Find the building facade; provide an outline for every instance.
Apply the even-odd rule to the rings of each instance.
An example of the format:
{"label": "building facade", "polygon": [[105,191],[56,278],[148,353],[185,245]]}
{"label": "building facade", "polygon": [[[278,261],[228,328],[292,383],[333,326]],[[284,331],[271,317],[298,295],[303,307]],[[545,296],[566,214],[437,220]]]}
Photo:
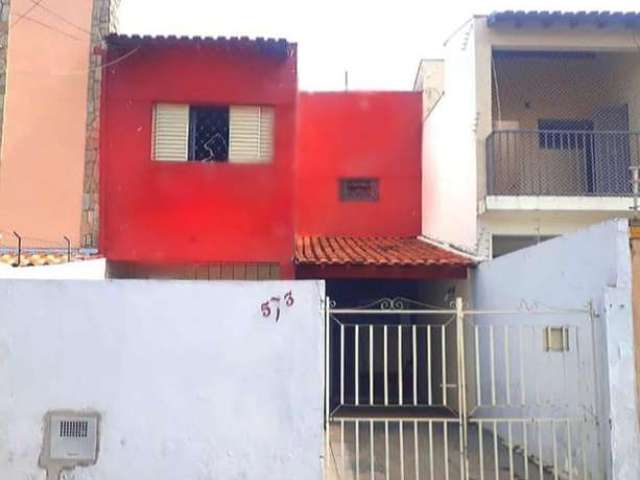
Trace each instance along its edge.
{"label": "building facade", "polygon": [[417,278],[425,273],[450,275],[452,266],[456,276],[465,275],[469,259],[441,253],[438,247],[420,240],[421,197],[420,186],[421,96],[414,92],[352,92],[304,93],[297,90],[296,45],[282,40],[260,39],[145,37],[114,35],[108,41],[107,69],[103,73],[100,191],[101,247],[114,277],[221,279],[324,278]]}
{"label": "building facade", "polygon": [[294,241],[292,202],[297,85],[296,74],[296,46],[283,40],[263,40],[146,38],[114,36],[109,39],[109,62],[116,62],[104,72],[103,87],[101,189],[101,251],[112,263],[115,275],[134,276],[182,275],[209,278],[264,278],[291,277],[291,254]]}
{"label": "building facade", "polygon": [[23,0],[4,0],[0,6],[0,21],[4,24],[0,54],[0,116],[1,138],[0,165],[0,247],[15,248],[20,235],[23,248],[35,247],[44,249],[97,247],[97,221],[96,170],[98,147],[97,131],[99,119],[101,63],[100,44],[114,21],[114,12],[118,2],[113,0],[65,0],[49,5]]}
{"label": "building facade", "polygon": [[640,164],[638,131],[640,119],[640,98],[635,87],[640,79],[640,50],[637,39],[640,22],[637,14],[518,12],[501,12],[475,18],[448,40],[442,76],[442,62],[422,61],[416,87],[426,95],[442,94],[442,100],[426,114],[424,154],[425,169],[439,174],[434,178],[442,206],[462,191],[473,192],[473,197],[460,204],[458,214],[474,227],[461,237],[450,231],[452,222],[444,207],[438,214],[424,222],[425,234],[474,248],[487,257],[496,256],[609,218],[628,215],[632,202],[631,166]]}

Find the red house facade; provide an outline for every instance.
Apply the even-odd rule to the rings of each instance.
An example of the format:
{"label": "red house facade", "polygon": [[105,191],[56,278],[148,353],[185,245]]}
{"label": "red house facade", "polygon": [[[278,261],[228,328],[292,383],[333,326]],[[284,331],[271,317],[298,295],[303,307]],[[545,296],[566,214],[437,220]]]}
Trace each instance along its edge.
{"label": "red house facade", "polygon": [[100,194],[101,247],[114,277],[158,277],[211,279],[338,278],[419,278],[463,276],[470,261],[421,240],[421,95],[413,92],[341,92],[310,94],[297,92],[296,45],[282,40],[203,38],[141,37],[116,35],[109,38],[102,98]]}
{"label": "red house facade", "polygon": [[[296,189],[296,232],[301,235],[373,236],[416,236],[420,234],[421,204],[421,94],[417,92],[330,92],[326,93],[300,93],[298,105],[298,126]],[[361,195],[351,198],[348,188],[358,188]],[[367,188],[374,190],[367,198]]]}
{"label": "red house facade", "polygon": [[[294,240],[292,199],[297,88],[296,65],[296,45],[283,40],[205,39],[111,36],[106,64],[113,63],[104,72],[101,144],[101,250],[117,271],[127,276],[143,276],[165,271],[187,275],[196,267],[205,275],[237,276],[259,271],[264,278],[291,276],[291,253]],[[271,126],[268,159],[252,153],[243,156],[243,149],[252,148],[238,140],[237,153],[216,151],[219,158],[209,154],[243,135],[250,135],[254,123],[266,120],[265,116],[252,114],[263,108],[269,112]],[[201,145],[204,155],[192,151],[199,129],[207,127],[207,123],[219,123],[219,144]],[[204,111],[197,126],[192,120]],[[159,129],[165,138],[153,138]],[[158,114],[158,105],[168,107]],[[244,113],[243,106],[254,112]]]}

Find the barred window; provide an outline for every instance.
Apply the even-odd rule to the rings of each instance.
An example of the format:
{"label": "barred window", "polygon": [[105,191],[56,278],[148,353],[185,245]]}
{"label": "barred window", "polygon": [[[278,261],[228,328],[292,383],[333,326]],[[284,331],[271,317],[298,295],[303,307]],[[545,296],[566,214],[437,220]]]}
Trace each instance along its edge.
{"label": "barred window", "polygon": [[212,106],[158,103],[154,108],[153,149],[153,159],[163,161],[185,161],[247,163],[262,163],[271,161],[273,152],[274,111],[272,107],[262,106],[218,105]]}

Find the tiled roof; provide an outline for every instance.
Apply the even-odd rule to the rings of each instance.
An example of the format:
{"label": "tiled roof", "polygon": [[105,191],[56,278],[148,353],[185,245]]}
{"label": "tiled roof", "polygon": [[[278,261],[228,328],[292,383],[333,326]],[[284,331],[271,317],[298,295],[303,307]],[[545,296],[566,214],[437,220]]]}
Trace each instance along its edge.
{"label": "tiled roof", "polygon": [[[0,253],[0,264],[4,264],[16,267],[27,267],[32,266],[55,265],[62,264],[68,262],[68,258],[66,253],[43,253],[45,252],[32,253],[24,252],[20,254],[20,262],[18,263],[18,252],[13,253]],[[73,262],[98,258],[97,256],[77,253],[72,253],[70,261]]]}
{"label": "tiled roof", "polygon": [[363,266],[431,266],[464,267],[472,265],[474,261],[469,257],[435,245],[414,237],[377,237],[301,236],[296,238],[295,261],[298,265],[336,266],[340,265]]}
{"label": "tiled roof", "polygon": [[512,11],[499,11],[491,13],[487,18],[487,22],[489,26],[496,26],[506,24],[521,24],[525,22],[538,22],[544,25],[557,24],[565,24],[569,26],[585,25],[589,24],[601,27],[611,25],[622,26],[630,28],[640,28],[640,12],[578,11],[572,12],[550,11]]}
{"label": "tiled roof", "polygon": [[295,43],[292,43],[283,38],[266,38],[260,37],[252,38],[244,36],[241,37],[207,36],[143,35],[111,34],[107,38],[107,44],[113,46],[135,47],[142,45],[151,45],[164,46],[198,44],[204,45],[217,46],[227,49],[246,49],[259,51],[261,53],[284,57],[288,55],[295,46]]}

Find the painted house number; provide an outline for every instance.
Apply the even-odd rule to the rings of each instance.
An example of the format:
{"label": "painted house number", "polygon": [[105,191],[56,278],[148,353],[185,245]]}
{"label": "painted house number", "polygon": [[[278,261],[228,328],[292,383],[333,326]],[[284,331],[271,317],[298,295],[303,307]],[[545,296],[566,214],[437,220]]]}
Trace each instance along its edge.
{"label": "painted house number", "polygon": [[284,306],[289,307],[293,306],[295,302],[292,291],[288,291],[283,297],[277,296],[273,296],[268,300],[261,304],[261,311],[263,317],[268,318],[275,314],[275,322],[278,323],[281,313],[281,302],[284,301]]}

